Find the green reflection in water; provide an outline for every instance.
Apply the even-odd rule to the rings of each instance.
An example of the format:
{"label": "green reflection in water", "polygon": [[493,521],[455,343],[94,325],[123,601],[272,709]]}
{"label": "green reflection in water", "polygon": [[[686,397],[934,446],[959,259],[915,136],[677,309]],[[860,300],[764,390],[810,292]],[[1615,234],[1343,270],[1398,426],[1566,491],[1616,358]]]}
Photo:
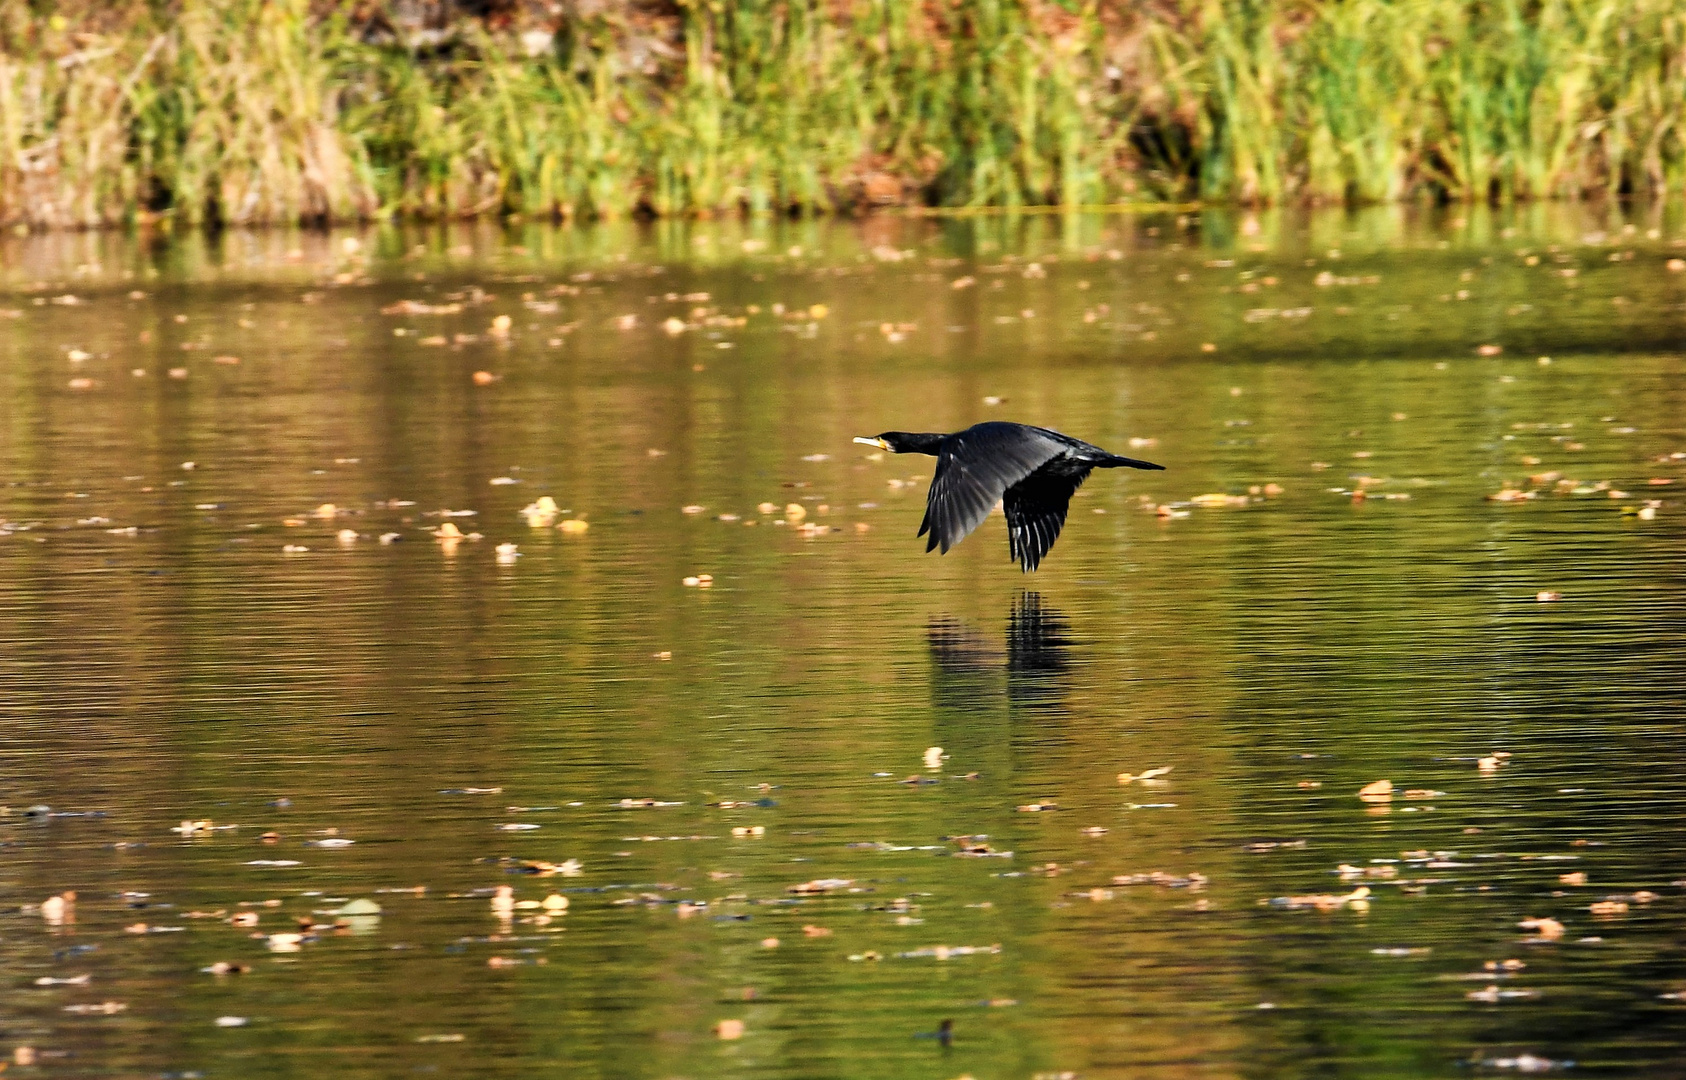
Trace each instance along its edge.
{"label": "green reflection in water", "polygon": [[[1669,1075],[1681,1058],[1681,855],[1682,518],[1677,486],[1686,445],[1677,215],[1630,221],[1546,206],[1499,214],[1003,218],[366,233],[360,237],[242,233],[159,246],[106,235],[5,241],[0,352],[0,654],[3,1038],[61,1073],[249,1075],[888,1076],[1436,1076],[1525,1053],[1624,1075]],[[995,520],[940,560],[914,539],[931,461],[869,456],[849,438],[891,428],[948,429],[993,416],[1042,423],[1168,464],[1166,474],[1093,477],[1042,572],[1019,575]],[[360,895],[383,903],[379,926],[271,954],[259,939]],[[572,907],[548,924],[494,919],[488,894],[502,883],[528,901],[561,889]],[[1293,910],[1268,899],[1346,892],[1367,883],[1369,910]],[[546,493],[590,531],[529,528],[517,511]],[[49,927],[31,905],[76,889],[75,923]],[[583,862],[579,877],[513,875],[519,861]],[[241,827],[184,841],[167,830],[187,818]],[[244,902],[270,900],[255,931],[224,922]],[[1551,916],[1563,937],[1535,943],[1517,921]],[[437,542],[448,509],[483,540]],[[1368,807],[1353,792],[1381,777],[1402,794]],[[787,890],[826,877],[852,882],[822,897]],[[1117,774],[1168,766],[1157,782],[1119,784]],[[109,1000],[127,1007],[110,1017],[64,1011]],[[243,976],[201,974],[217,960],[252,965]],[[446,310],[382,315],[401,299]],[[1471,1001],[1491,986],[1538,996]],[[954,1046],[922,1038],[952,1018]]]}

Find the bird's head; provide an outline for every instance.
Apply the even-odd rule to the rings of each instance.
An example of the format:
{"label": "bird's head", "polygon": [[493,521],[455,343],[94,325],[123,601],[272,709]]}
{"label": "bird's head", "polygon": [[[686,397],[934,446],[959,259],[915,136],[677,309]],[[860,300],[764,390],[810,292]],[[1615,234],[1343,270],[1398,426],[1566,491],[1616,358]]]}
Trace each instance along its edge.
{"label": "bird's head", "polygon": [[912,453],[937,454],[941,442],[945,435],[938,433],[917,433],[890,431],[871,437],[856,437],[853,442],[874,446],[897,454]]}

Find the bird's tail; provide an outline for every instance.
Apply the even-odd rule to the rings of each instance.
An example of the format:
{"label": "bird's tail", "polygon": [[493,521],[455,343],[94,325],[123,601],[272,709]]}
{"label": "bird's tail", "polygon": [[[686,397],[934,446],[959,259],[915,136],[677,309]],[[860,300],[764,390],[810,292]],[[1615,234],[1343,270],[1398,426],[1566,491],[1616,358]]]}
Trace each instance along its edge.
{"label": "bird's tail", "polygon": [[1106,458],[1098,463],[1097,467],[1108,468],[1126,467],[1144,470],[1154,470],[1163,471],[1165,466],[1147,461],[1109,454]]}

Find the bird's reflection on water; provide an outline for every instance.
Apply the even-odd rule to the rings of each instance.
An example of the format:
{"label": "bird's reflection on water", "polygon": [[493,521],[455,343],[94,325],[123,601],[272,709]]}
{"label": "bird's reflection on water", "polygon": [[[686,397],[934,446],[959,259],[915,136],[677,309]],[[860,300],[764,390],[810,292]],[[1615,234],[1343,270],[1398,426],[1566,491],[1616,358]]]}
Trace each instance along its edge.
{"label": "bird's reflection on water", "polygon": [[1070,667],[1070,651],[1073,644],[1068,621],[1057,609],[1045,603],[1039,593],[1025,591],[1016,598],[1006,620],[1005,653],[994,644],[994,639],[948,615],[934,616],[927,625],[927,636],[932,655],[939,672],[957,675],[989,674],[1003,669],[1016,678],[1009,681],[1010,693],[1014,682],[1037,695],[1039,684],[1051,684]]}
{"label": "bird's reflection on water", "polygon": [[1059,738],[1066,709],[1067,684],[1072,665],[1073,641],[1068,620],[1037,593],[1025,591],[1016,598],[1006,620],[1004,642],[948,615],[934,616],[927,625],[927,638],[933,662],[932,701],[938,735],[952,749],[1004,750],[1011,745]]}
{"label": "bird's reflection on water", "polygon": [[1067,620],[1057,609],[1045,604],[1038,593],[1024,592],[1016,599],[1007,621],[1006,641],[1009,694],[1017,704],[1032,704],[1051,695],[1057,697],[1062,675],[1069,670],[1072,641]]}

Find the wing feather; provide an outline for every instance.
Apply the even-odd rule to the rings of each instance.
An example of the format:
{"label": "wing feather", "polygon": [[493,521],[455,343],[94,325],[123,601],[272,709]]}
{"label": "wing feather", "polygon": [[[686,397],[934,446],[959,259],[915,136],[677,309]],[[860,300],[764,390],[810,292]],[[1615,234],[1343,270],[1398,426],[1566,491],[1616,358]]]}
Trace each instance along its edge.
{"label": "wing feather", "polygon": [[984,430],[972,429],[950,437],[939,452],[936,471],[928,494],[927,509],[919,535],[930,534],[927,550],[947,551],[980,525],[1009,489],[1064,452],[1065,446],[1036,429],[996,430],[994,425],[980,425]]}
{"label": "wing feather", "polygon": [[1089,468],[1057,472],[1045,466],[1006,490],[1004,497],[1004,507],[1009,527],[1010,553],[1026,573],[1036,570],[1059,536],[1068,513],[1070,499],[1087,477]]}

